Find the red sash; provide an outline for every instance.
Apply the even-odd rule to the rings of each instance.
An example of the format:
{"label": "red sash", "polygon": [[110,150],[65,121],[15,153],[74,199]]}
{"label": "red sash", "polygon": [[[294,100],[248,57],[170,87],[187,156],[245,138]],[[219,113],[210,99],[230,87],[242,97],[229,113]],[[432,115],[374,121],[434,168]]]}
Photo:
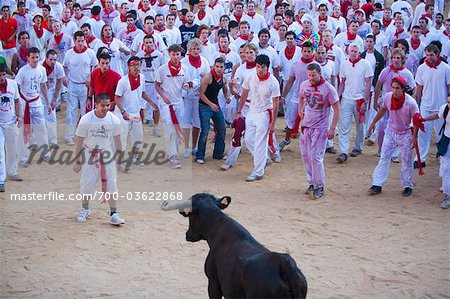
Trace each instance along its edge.
{"label": "red sash", "polygon": [[269,116],[269,127],[268,132],[269,136],[268,143],[269,149],[274,155],[276,152],[276,150],[274,145],[273,134],[270,133],[270,126],[273,120],[273,109],[270,108],[266,110],[268,112]]}
{"label": "red sash", "polygon": [[[424,132],[425,132],[424,123],[423,125],[424,120],[420,113],[417,113],[413,115],[413,123],[414,127],[417,127]],[[423,170],[421,161],[419,148],[417,144],[417,146],[415,146],[415,148],[419,170],[419,176],[425,175]],[[413,133],[413,128],[411,128],[411,129]]]}
{"label": "red sash", "polygon": [[179,143],[181,144],[184,140],[183,130],[182,129],[180,125],[173,107],[173,105],[169,105],[170,114],[175,130],[177,137],[178,135]]}
{"label": "red sash", "polygon": [[356,101],[358,113],[358,122],[359,124],[364,123],[365,117],[365,111],[362,112],[360,111],[361,107],[365,101],[363,100],[365,99],[359,99]]}
{"label": "red sash", "polygon": [[31,123],[30,112],[30,108],[29,104],[35,102],[39,100],[39,96],[35,97],[35,98],[28,100],[25,97],[21,92],[19,92],[20,96],[25,102],[26,103],[24,111],[24,129],[23,133],[24,143],[26,144],[30,141],[31,133]]}
{"label": "red sash", "polygon": [[[107,182],[106,167],[103,158],[103,150],[97,149],[98,148],[91,150],[91,152],[93,159],[94,159],[96,168],[100,168],[100,175],[101,179],[102,191],[103,193],[107,192]],[[104,199],[102,203],[106,201]]]}

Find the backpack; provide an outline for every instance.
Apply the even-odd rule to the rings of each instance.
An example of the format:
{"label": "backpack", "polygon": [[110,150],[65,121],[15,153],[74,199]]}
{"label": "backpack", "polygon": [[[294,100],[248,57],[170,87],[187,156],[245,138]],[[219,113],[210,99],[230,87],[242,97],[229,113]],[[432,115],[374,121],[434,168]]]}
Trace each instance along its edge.
{"label": "backpack", "polygon": [[448,137],[444,134],[444,130],[446,125],[446,119],[448,115],[449,111],[449,107],[450,106],[446,105],[443,115],[444,119],[444,122],[439,132],[439,135],[443,135],[437,144],[438,151],[436,155],[437,159],[440,156],[444,156],[446,153],[448,149],[450,141],[450,138]]}

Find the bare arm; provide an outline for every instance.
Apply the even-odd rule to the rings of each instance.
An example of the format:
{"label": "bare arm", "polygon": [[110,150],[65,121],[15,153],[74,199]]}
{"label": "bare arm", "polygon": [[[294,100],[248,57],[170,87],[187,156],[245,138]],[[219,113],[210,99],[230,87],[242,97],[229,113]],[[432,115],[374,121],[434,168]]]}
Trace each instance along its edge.
{"label": "bare arm", "polygon": [[74,172],[78,173],[81,169],[82,159],[83,159],[82,154],[82,146],[85,138],[77,135],[75,135],[75,153],[76,159],[74,164],[73,167]]}
{"label": "bare arm", "polygon": [[341,99],[343,92],[345,88],[345,86],[346,78],[341,78],[341,84],[339,86],[338,94]]}
{"label": "bare arm", "polygon": [[332,107],[334,110],[334,112],[332,122],[328,131],[328,139],[333,139],[335,135],[336,127],[339,121],[340,117],[340,108],[339,101],[332,105]]}
{"label": "bare arm", "polygon": [[223,89],[223,93],[227,101],[228,104],[230,101],[231,94],[230,93],[229,88],[228,81],[224,76],[223,80],[224,79]]}
{"label": "bare arm", "polygon": [[12,58],[11,67],[12,72],[15,74],[19,73],[18,72],[18,59],[17,54],[14,54]]}
{"label": "bare arm", "polygon": [[378,100],[380,96],[382,87],[382,82],[378,81],[377,81],[374,92],[374,106],[373,106],[376,111],[378,111]]}
{"label": "bare arm", "polygon": [[165,93],[161,87],[161,83],[159,82],[155,82],[155,89],[157,92],[161,97],[166,104],[170,105],[171,103],[170,98],[169,100]]}
{"label": "bare arm", "polygon": [[219,111],[219,107],[215,104],[213,103],[206,97],[205,93],[209,84],[211,84],[212,80],[212,75],[209,73],[203,77],[201,81],[200,92],[200,98],[202,102],[211,107],[211,108],[214,112],[218,112]]}
{"label": "bare arm", "polygon": [[290,91],[295,80],[295,77],[294,76],[290,76],[289,79],[286,84],[284,88],[284,90],[282,94],[282,98],[284,99]]}
{"label": "bare arm", "polygon": [[115,95],[115,103],[119,109],[121,113],[123,118],[125,119],[123,120],[129,120],[129,117],[127,112],[123,110],[123,103],[120,96]]}
{"label": "bare arm", "polygon": [[44,99],[48,106],[50,104],[48,98],[48,93],[47,84],[45,83],[41,83],[40,85],[42,94],[43,94]]}
{"label": "bare arm", "polygon": [[414,96],[416,100],[417,103],[420,104],[422,96],[423,86],[424,85],[417,85],[416,90],[415,96]]}
{"label": "bare arm", "polygon": [[272,99],[273,108],[272,113],[272,122],[270,125],[269,129],[271,134],[275,131],[275,125],[278,114],[278,107],[279,97],[275,97],[273,98]]}
{"label": "bare arm", "polygon": [[20,99],[16,99],[14,100],[15,104],[15,114],[17,118],[17,126],[20,128],[22,124],[23,120],[22,119],[21,110],[21,106]]}
{"label": "bare arm", "polygon": [[244,88],[241,95],[239,102],[239,105],[237,110],[237,114],[236,118],[240,118],[241,116],[241,111],[248,97],[249,90],[248,92],[248,90]]}
{"label": "bare arm", "polygon": [[371,135],[375,128],[375,124],[384,116],[387,111],[387,109],[383,107],[379,109],[377,114],[374,119],[370,125],[370,126],[368,130],[368,135]]}
{"label": "bare arm", "polygon": [[142,96],[154,109],[154,110],[158,111],[159,110],[158,106],[154,103],[146,93],[145,91],[142,92]]}

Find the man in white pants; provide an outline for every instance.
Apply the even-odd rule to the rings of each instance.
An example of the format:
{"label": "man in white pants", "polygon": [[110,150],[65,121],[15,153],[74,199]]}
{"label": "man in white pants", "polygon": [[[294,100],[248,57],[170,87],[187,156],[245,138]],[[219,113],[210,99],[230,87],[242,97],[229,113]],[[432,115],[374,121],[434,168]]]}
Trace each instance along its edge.
{"label": "man in white pants", "polygon": [[78,174],[81,169],[80,188],[80,193],[83,194],[82,208],[77,218],[77,222],[85,222],[90,214],[89,201],[96,191],[96,186],[100,177],[102,183],[103,199],[108,201],[110,208],[110,215],[108,223],[114,225],[120,225],[126,222],[117,212],[116,207],[117,182],[116,157],[120,162],[123,157],[120,135],[122,128],[120,120],[113,113],[109,112],[110,106],[110,99],[108,95],[104,94],[99,94],[95,99],[95,109],[82,116],[76,131],[75,148],[77,159],[74,164],[73,169]]}
{"label": "man in white pants", "polygon": [[[45,125],[45,113],[43,102],[50,106],[56,106],[56,101],[49,102],[46,83],[47,79],[46,71],[44,67],[38,63],[39,59],[39,50],[35,47],[31,47],[28,53],[28,64],[22,67],[15,78],[20,90],[19,94],[21,99],[22,115],[24,122],[17,143],[17,151],[19,155],[19,166],[24,167],[28,167],[29,163],[29,151],[27,147],[30,140],[32,131],[35,140],[38,147],[46,151],[48,150],[48,142],[47,131]],[[50,155],[47,151],[44,156],[45,161],[50,161]]]}
{"label": "man in white pants", "polygon": [[63,64],[66,76],[65,84],[68,88],[68,94],[66,116],[66,130],[64,136],[66,144],[71,146],[74,145],[74,136],[75,128],[78,118],[78,107],[80,107],[81,115],[84,115],[86,111],[87,94],[89,85],[90,74],[91,72],[97,64],[97,59],[93,50],[88,48],[85,44],[84,32],[78,31],[74,35],[74,40],[75,46],[66,53],[65,59]]}
{"label": "man in white pants", "polygon": [[250,181],[261,180],[264,175],[264,169],[266,164],[267,158],[269,135],[273,134],[275,127],[276,118],[278,113],[278,102],[280,95],[279,84],[276,78],[268,71],[270,64],[270,58],[263,54],[256,57],[256,73],[244,81],[242,93],[237,113],[237,118],[241,118],[241,111],[250,92],[253,96],[246,119],[246,126],[245,141],[248,149],[253,156],[254,166],[252,173],[245,180]]}
{"label": "man in white pants", "polygon": [[359,46],[353,43],[348,46],[349,58],[342,63],[340,71],[341,83],[339,87],[339,95],[342,97],[341,102],[341,111],[340,120],[338,128],[339,136],[339,146],[340,154],[337,160],[340,164],[344,162],[348,159],[350,140],[350,135],[352,124],[352,117],[355,117],[356,135],[355,146],[351,153],[352,158],[361,155],[364,138],[364,131],[363,127],[364,121],[364,114],[366,110],[366,106],[370,99],[370,91],[372,79],[374,74],[369,62],[359,56],[360,53]]}
{"label": "man in white pants", "polygon": [[22,179],[17,172],[17,161],[16,146],[18,130],[17,127],[21,125],[20,104],[18,87],[16,82],[6,78],[6,64],[0,64],[0,135],[0,192],[5,192],[5,182],[6,178],[17,181],[22,181]]}
{"label": "man in white pants", "polygon": [[[57,54],[55,50],[48,50],[46,54],[46,58],[43,63],[44,68],[46,69],[48,94],[51,99],[50,105],[53,101],[56,103],[60,94],[63,78],[65,77],[64,72],[63,66],[57,61]],[[56,105],[47,106],[47,103],[44,103],[46,126],[47,131],[48,135],[48,141],[50,149],[56,149],[60,147],[57,140],[57,130]]]}

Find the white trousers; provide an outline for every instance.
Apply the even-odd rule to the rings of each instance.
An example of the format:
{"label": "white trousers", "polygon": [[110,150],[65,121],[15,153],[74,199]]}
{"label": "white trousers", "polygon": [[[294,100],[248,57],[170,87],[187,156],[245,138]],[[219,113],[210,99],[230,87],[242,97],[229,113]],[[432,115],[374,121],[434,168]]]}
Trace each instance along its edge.
{"label": "white trousers", "polygon": [[[144,135],[142,122],[140,120],[138,121],[129,121],[131,120],[126,121],[122,119],[121,122],[122,120],[121,126],[122,124],[122,130],[120,135],[121,141],[122,150],[126,152],[128,137],[130,134],[131,142],[131,143],[133,147],[137,147],[139,149],[142,143]],[[135,143],[138,142],[137,144]]]}
{"label": "white trousers", "polygon": [[[101,179],[101,169],[99,163],[91,163],[96,161],[96,159],[91,158],[90,151],[86,149],[85,158],[85,162],[82,166],[81,170],[80,187],[80,194],[94,194],[97,189],[97,184]],[[111,161],[111,156],[105,160],[106,176],[106,192],[112,193],[117,192],[117,180],[116,161]]]}
{"label": "white trousers", "polygon": [[[419,129],[418,142],[421,159],[421,162],[425,162],[430,146],[432,130],[433,128],[436,136],[436,143],[440,140],[441,135],[438,134],[444,122],[443,118],[439,118],[439,119],[431,121],[424,122],[425,132],[420,131]],[[426,110],[421,108],[420,111],[422,117],[426,118],[431,114],[437,112],[435,111]],[[417,160],[417,157],[414,159]]]}
{"label": "white trousers", "polygon": [[256,112],[250,110],[246,118],[245,142],[249,150],[253,157],[254,162],[254,166],[252,174],[259,176],[264,175],[264,169],[266,164],[268,149],[268,140],[269,120],[270,122],[268,111],[260,112]]}
{"label": "white trousers", "polygon": [[450,144],[447,150],[446,154],[442,157],[440,157],[440,169],[439,174],[442,178],[442,180],[443,192],[446,199],[450,199]]}
{"label": "white trousers", "polygon": [[[159,97],[154,87],[154,83],[146,83],[145,86],[145,91],[146,93],[154,103],[158,104],[159,101],[158,98]],[[143,99],[142,98],[142,103],[141,107],[145,107],[146,109],[146,114],[145,116],[146,120],[153,120],[153,114],[154,108],[147,102]]]}
{"label": "white trousers", "polygon": [[16,146],[18,131],[17,124],[6,124],[0,123],[0,183],[4,184],[7,175],[17,175],[17,153]]}
{"label": "white trousers", "polygon": [[339,146],[340,154],[344,153],[348,155],[349,151],[350,143],[350,136],[352,125],[352,118],[355,118],[356,136],[354,149],[363,151],[362,150],[364,139],[364,132],[363,123],[358,123],[359,114],[357,110],[357,105],[355,100],[344,98],[342,98],[340,105],[341,105],[340,118],[338,131],[339,133]]}
{"label": "white trousers", "polygon": [[72,82],[74,81],[69,81],[68,88],[67,108],[66,113],[66,130],[64,136],[65,139],[74,139],[75,128],[78,121],[78,112],[79,106],[81,111],[81,115],[84,115],[86,111],[87,91],[87,88],[85,84],[79,84]]}
{"label": "white trousers", "polygon": [[56,144],[58,143],[57,138],[57,124],[56,109],[48,113],[48,107],[45,103],[44,106],[44,110],[45,120],[48,137],[48,143],[51,144]]}
{"label": "white trousers", "polygon": [[189,128],[193,127],[196,128],[200,128],[199,105],[199,101],[198,97],[188,97],[190,96],[183,98],[184,106],[184,110],[183,119],[181,120],[179,119],[180,123],[184,126]]}
{"label": "white trousers", "polygon": [[286,125],[289,129],[293,129],[298,113],[298,107],[299,103],[293,102],[290,100],[286,100],[285,103],[284,108],[285,106],[285,121]]}
{"label": "white trousers", "polygon": [[[165,140],[166,150],[168,157],[171,157],[178,154],[180,142],[181,142],[178,136],[175,131],[174,125],[170,116],[169,106],[164,103],[160,105],[161,117],[164,129]],[[184,105],[173,106],[176,116],[179,121],[183,119],[184,111]]]}
{"label": "white trousers", "polygon": [[[48,137],[47,133],[45,117],[44,106],[39,107],[30,107],[30,119],[32,132],[32,136],[34,136],[35,142],[39,148],[44,145],[46,145],[46,147],[42,149],[47,150],[48,148]],[[17,141],[17,154],[18,152],[20,162],[27,162],[29,157],[28,143],[25,145],[23,135],[24,125],[22,125],[19,131],[19,135]],[[24,114],[24,108],[22,105],[22,117]]]}

